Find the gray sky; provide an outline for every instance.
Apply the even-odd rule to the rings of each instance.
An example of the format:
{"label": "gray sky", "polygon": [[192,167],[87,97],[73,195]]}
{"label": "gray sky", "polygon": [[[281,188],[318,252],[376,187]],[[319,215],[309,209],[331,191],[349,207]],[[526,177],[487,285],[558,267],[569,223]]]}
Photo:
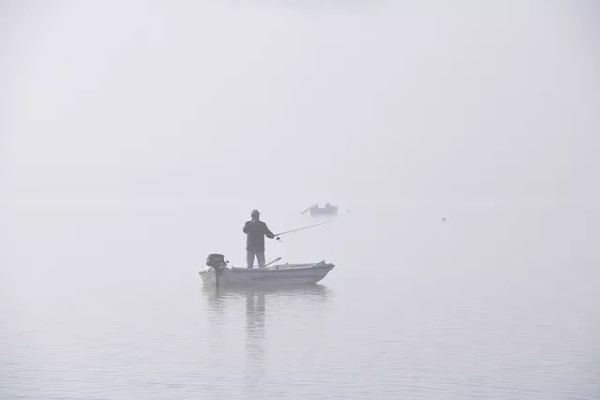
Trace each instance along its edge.
{"label": "gray sky", "polygon": [[2,172],[8,183],[1,186],[13,204],[81,202],[90,203],[191,202],[232,195],[248,204],[266,203],[273,194],[286,199],[301,195],[320,201],[366,197],[390,199],[468,198],[563,199],[577,200],[597,196],[596,160],[600,71],[596,7],[590,2],[541,1],[455,2],[380,2],[369,7],[356,0],[350,6],[337,2],[260,1],[231,3],[146,1],[4,1],[0,13]]}

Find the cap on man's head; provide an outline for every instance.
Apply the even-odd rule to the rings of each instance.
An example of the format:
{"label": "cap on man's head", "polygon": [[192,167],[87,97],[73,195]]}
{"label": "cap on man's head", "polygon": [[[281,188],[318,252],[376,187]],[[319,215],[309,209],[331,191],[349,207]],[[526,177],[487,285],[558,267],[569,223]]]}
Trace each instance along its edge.
{"label": "cap on man's head", "polygon": [[260,214],[258,210],[257,211],[256,209],[252,211],[251,215],[252,217],[256,216]]}

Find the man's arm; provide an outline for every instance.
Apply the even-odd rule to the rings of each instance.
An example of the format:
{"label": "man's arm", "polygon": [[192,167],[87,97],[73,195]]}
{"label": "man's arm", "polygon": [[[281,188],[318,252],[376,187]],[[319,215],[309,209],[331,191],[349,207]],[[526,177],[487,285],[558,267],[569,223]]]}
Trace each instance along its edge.
{"label": "man's arm", "polygon": [[265,230],[265,236],[266,236],[271,239],[272,239],[276,236],[269,230],[265,222],[264,226]]}
{"label": "man's arm", "polygon": [[247,222],[246,222],[243,228],[243,231],[244,233],[248,233],[250,226],[251,222],[249,221]]}

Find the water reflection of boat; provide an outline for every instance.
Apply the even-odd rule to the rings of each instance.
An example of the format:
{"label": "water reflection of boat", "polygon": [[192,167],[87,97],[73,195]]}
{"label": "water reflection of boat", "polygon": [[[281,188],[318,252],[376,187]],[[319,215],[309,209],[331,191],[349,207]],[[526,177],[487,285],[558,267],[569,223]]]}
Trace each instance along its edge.
{"label": "water reflection of boat", "polygon": [[249,390],[257,389],[256,384],[265,373],[267,367],[265,345],[265,327],[266,305],[266,294],[263,292],[251,292],[249,291],[245,293],[246,297],[246,341],[245,345],[246,351],[246,373],[250,386]]}
{"label": "water reflection of boat", "polygon": [[285,297],[293,295],[305,295],[312,299],[325,298],[329,296],[331,290],[325,286],[318,284],[306,284],[287,287],[266,287],[254,288],[232,287],[227,287],[218,289],[214,286],[206,285],[202,285],[202,290],[213,302],[217,301],[222,303],[228,299],[233,301],[244,298],[248,298],[248,296],[260,294],[269,295],[269,297]]}
{"label": "water reflection of boat", "polygon": [[[239,312],[245,308],[245,389],[249,398],[261,398],[264,394],[265,375],[268,375],[268,346],[269,319],[279,320],[286,317],[281,315],[293,311],[294,307],[300,307],[299,311],[303,311],[315,309],[315,302],[320,303],[326,302],[332,293],[327,287],[320,285],[309,285],[281,288],[276,287],[255,289],[233,288],[218,288],[214,286],[202,285],[202,291],[208,300],[209,304],[209,313],[212,314],[212,321],[218,325],[211,327],[219,331],[210,336],[211,346],[221,347],[225,337],[235,338],[239,332]],[[226,348],[239,348],[237,343],[228,339]],[[277,335],[276,329],[272,334]],[[271,304],[269,308],[269,299]]]}

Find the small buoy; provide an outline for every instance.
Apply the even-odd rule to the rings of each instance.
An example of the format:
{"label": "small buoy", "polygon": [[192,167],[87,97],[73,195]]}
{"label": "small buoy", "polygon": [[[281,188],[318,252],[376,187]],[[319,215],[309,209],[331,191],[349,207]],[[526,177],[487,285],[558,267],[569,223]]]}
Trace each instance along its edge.
{"label": "small buoy", "polygon": [[444,218],[443,216],[442,221],[444,221],[445,223],[446,219],[445,216]]}

